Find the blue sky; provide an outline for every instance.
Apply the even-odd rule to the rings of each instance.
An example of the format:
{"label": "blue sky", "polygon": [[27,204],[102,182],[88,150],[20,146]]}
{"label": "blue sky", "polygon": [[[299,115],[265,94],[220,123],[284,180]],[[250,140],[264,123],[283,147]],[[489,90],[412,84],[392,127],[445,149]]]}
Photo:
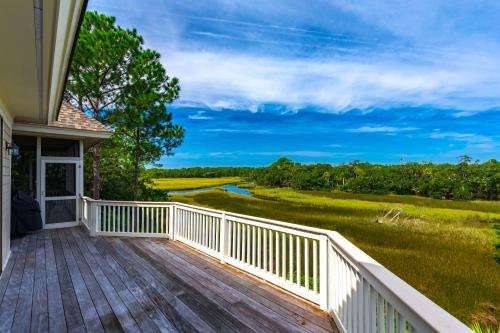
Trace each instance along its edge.
{"label": "blue sky", "polygon": [[115,16],[120,26],[137,29],[145,38],[145,46],[159,51],[167,71],[181,80],[181,98],[169,107],[176,121],[187,129],[185,141],[173,156],[163,158],[158,162],[168,168],[193,166],[266,165],[283,156],[305,163],[317,162],[336,163],[358,160],[382,163],[399,163],[401,157],[405,161],[455,162],[457,156],[467,154],[482,161],[500,156],[500,1],[446,0],[395,1],[387,0],[332,0],[324,1],[238,0],[158,1],[90,0],[89,9]]}

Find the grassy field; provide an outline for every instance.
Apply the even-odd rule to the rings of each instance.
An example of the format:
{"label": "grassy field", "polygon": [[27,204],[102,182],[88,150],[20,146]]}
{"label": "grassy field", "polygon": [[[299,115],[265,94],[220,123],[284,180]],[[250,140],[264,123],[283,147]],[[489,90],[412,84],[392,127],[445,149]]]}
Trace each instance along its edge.
{"label": "grassy field", "polygon": [[[493,251],[494,234],[490,223],[500,221],[500,202],[458,202],[392,195],[380,196],[339,193],[294,191],[286,189],[258,189],[252,190],[260,197],[256,198],[244,197],[220,191],[197,193],[173,197],[173,200],[246,214],[264,217],[338,231],[371,256],[458,318],[469,324],[477,320],[493,324],[500,321],[500,266],[490,256]],[[381,216],[388,208],[403,208],[402,218],[396,223],[374,223],[377,216]]]}
{"label": "grassy field", "polygon": [[220,178],[161,178],[153,180],[153,187],[158,189],[167,190],[181,190],[201,188],[208,187],[214,187],[227,184],[232,184],[241,182],[241,177],[222,177]]}

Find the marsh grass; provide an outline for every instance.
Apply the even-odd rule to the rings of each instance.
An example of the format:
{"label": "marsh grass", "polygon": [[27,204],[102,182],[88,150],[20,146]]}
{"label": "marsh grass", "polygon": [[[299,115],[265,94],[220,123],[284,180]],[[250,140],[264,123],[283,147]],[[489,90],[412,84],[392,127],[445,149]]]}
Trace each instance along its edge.
{"label": "marsh grass", "polygon": [[336,191],[329,192],[325,191],[299,191],[299,193],[308,193],[317,196],[326,197],[336,199],[351,199],[375,202],[395,203],[410,204],[416,206],[420,206],[436,208],[446,208],[460,210],[467,210],[500,213],[500,202],[496,201],[481,201],[477,200],[471,201],[445,200],[440,200],[424,197],[408,195],[394,195],[390,194],[384,195],[364,194]]}
{"label": "marsh grass", "polygon": [[152,188],[162,190],[180,190],[195,189],[199,188],[221,186],[221,185],[238,183],[242,181],[240,177],[221,177],[219,178],[159,178],[153,180]]}
{"label": "marsh grass", "polygon": [[[471,325],[473,316],[482,311],[481,304],[487,303],[500,307],[500,266],[491,257],[495,235],[488,221],[498,219],[498,214],[490,207],[485,209],[480,203],[479,210],[471,210],[475,205],[467,204],[467,209],[451,208],[454,204],[444,207],[440,204],[431,201],[426,207],[424,200],[414,204],[408,197],[399,198],[390,195],[392,201],[373,200],[369,202],[368,197],[341,199],[334,193],[331,198],[320,193],[285,190],[264,192],[256,190],[261,198],[249,198],[219,191],[204,192],[172,197],[177,201],[245,214],[268,218],[338,231],[352,242],[404,280],[458,318]],[[376,216],[386,207],[391,207],[395,204],[402,205],[422,219],[422,223],[377,224],[373,222]],[[496,321],[500,315],[495,314]]]}

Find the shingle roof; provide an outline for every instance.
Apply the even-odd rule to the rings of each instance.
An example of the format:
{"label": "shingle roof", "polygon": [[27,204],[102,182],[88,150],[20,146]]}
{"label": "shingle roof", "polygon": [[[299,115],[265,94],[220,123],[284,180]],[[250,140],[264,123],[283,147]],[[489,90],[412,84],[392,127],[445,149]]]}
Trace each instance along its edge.
{"label": "shingle roof", "polygon": [[63,102],[61,106],[57,121],[50,123],[49,126],[64,128],[102,132],[112,133],[112,131],[100,122],[93,118],[88,116],[83,112],[67,103]]}

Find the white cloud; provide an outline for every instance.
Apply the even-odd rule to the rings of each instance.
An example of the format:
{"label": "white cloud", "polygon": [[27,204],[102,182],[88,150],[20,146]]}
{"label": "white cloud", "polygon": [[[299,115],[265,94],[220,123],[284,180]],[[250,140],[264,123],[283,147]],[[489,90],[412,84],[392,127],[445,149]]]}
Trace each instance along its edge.
{"label": "white cloud", "polygon": [[493,142],[494,140],[490,137],[482,135],[469,133],[451,132],[443,132],[435,131],[429,135],[430,138],[437,139],[441,139],[445,138],[452,139],[456,141],[461,141],[473,143],[478,143]]}
{"label": "white cloud", "polygon": [[311,157],[330,157],[351,156],[355,156],[363,154],[356,152],[342,153],[338,153],[325,151],[273,151],[271,152],[257,152],[249,153],[249,155],[275,156],[288,156]]}
{"label": "white cloud", "polygon": [[357,128],[348,130],[349,132],[360,133],[395,133],[400,132],[413,131],[418,130],[418,128],[412,127],[400,127],[380,126],[365,126]]}
{"label": "white cloud", "polygon": [[[461,155],[466,154],[473,156],[483,153],[498,153],[500,148],[500,144],[495,140],[491,137],[483,135],[470,133],[452,132],[447,132],[433,131],[429,136],[430,138],[435,139],[450,139],[454,141],[463,143],[460,149],[453,150],[447,153],[447,156],[457,156]],[[450,147],[456,146],[452,144]]]}
{"label": "white cloud", "polygon": [[270,131],[269,130],[251,129],[234,129],[218,128],[214,128],[212,129],[208,129],[204,130],[205,132],[224,133],[239,133],[258,134],[263,134],[270,133]]}
{"label": "white cloud", "polygon": [[209,120],[214,118],[206,115],[206,111],[199,111],[196,113],[188,116],[189,119],[194,120]]}
{"label": "white cloud", "polygon": [[500,102],[496,97],[500,87],[500,83],[489,63],[472,63],[468,65],[418,64],[373,59],[369,62],[364,61],[344,60],[337,58],[327,59],[323,58],[295,59],[258,56],[227,52],[184,51],[170,46],[161,54],[169,54],[162,60],[171,74],[179,77],[182,89],[180,103],[196,102],[215,109],[231,108],[236,109],[258,110],[258,106],[267,103],[283,104],[293,108],[315,105],[328,112],[343,112],[356,108],[365,110],[376,107],[428,105],[445,108],[455,108],[463,110],[463,116],[476,110],[498,107]]}

